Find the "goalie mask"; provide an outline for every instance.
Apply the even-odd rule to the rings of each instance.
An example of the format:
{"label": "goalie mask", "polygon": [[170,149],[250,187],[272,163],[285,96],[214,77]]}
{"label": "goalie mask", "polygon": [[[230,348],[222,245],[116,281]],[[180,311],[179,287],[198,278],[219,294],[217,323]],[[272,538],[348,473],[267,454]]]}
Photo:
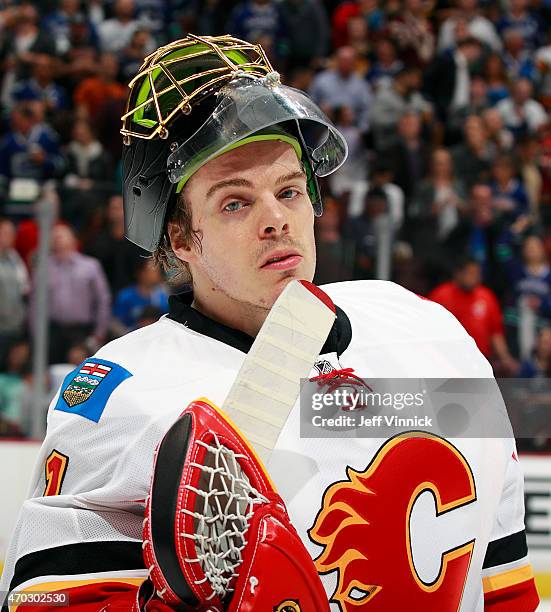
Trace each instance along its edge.
{"label": "goalie mask", "polygon": [[229,36],[205,37],[190,35],[183,39],[162,47],[146,58],[138,74],[130,83],[130,93],[121,131],[124,137],[123,158],[123,188],[126,237],[151,253],[157,248],[165,230],[167,214],[177,194],[193,174],[210,160],[232,149],[252,141],[265,140],[281,140],[293,146],[307,174],[308,192],[317,216],[322,214],[322,204],[316,177],[327,176],[343,164],[347,154],[346,142],[322,111],[303,93],[280,83],[279,76],[272,68],[262,48]]}

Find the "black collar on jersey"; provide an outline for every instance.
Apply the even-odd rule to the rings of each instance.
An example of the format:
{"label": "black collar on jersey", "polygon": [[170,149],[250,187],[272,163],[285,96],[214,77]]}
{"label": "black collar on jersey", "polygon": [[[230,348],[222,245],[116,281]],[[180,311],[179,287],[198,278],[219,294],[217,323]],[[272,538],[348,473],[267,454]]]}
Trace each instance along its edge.
{"label": "black collar on jersey", "polygon": [[[169,296],[169,318],[197,332],[222,342],[247,354],[255,338],[243,332],[227,326],[208,317],[191,307],[193,296],[192,290],[177,295]],[[336,306],[337,317],[320,354],[336,352],[339,357],[349,345],[352,337],[351,325],[347,315],[340,307]]]}

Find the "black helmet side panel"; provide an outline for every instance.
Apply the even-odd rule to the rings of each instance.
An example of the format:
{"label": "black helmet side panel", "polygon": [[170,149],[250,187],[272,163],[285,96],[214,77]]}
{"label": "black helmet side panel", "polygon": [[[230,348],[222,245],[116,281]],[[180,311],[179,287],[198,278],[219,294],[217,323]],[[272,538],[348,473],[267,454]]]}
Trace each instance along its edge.
{"label": "black helmet side panel", "polygon": [[130,241],[151,252],[155,251],[159,243],[162,233],[169,202],[176,186],[169,181],[166,169],[169,143],[165,140],[154,140],[132,139],[132,144],[123,146],[123,184],[125,227],[126,236]]}

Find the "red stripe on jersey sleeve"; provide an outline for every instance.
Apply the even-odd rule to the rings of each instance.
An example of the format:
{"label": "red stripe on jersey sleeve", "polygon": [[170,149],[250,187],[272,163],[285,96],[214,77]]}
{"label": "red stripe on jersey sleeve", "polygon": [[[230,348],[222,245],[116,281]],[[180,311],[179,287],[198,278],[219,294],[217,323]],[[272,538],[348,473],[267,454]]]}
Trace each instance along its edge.
{"label": "red stripe on jersey sleeve", "polygon": [[516,612],[533,612],[539,604],[539,598],[534,580],[532,577],[531,579],[499,589],[484,593],[484,608],[485,612],[510,612],[513,610]]}

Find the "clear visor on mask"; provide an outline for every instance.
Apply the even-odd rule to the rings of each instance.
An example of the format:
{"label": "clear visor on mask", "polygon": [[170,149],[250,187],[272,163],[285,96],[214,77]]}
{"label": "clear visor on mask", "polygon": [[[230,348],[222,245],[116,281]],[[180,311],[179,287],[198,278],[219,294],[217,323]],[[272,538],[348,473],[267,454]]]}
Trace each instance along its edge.
{"label": "clear visor on mask", "polygon": [[314,172],[319,177],[328,176],[343,164],[347,155],[347,146],[344,138],[318,106],[300,91],[280,84],[272,72],[266,78],[253,78],[245,75],[237,77],[221,89],[219,102],[212,114],[200,128],[168,157],[168,173],[171,183],[177,183],[186,180],[202,166],[225,151],[231,149],[239,141],[259,131],[278,124],[291,121],[297,122],[303,134],[310,133],[315,140],[312,144],[306,139],[311,149],[309,154]]}

